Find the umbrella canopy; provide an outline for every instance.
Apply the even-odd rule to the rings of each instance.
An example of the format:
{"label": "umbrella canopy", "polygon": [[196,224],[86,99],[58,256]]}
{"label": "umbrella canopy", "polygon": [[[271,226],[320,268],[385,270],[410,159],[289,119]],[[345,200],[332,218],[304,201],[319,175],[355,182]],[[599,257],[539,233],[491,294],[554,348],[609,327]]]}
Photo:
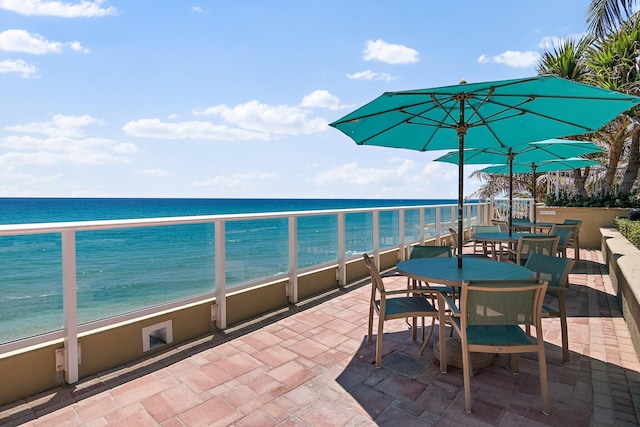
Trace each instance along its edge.
{"label": "umbrella canopy", "polygon": [[555,160],[564,160],[571,157],[605,151],[591,142],[556,139],[550,139],[517,146],[501,148],[495,147],[465,149],[461,156],[458,151],[452,151],[434,160],[458,164],[461,160],[467,164],[481,164],[500,163],[508,165],[510,177],[509,200],[509,233],[511,233],[512,217],[512,185],[513,165],[517,163],[521,164],[536,165],[540,162]]}
{"label": "umbrella canopy", "polygon": [[[543,161],[538,163],[534,162],[530,163],[514,163],[512,173],[517,174],[532,173],[534,169],[537,173],[542,173],[578,169],[590,166],[604,166],[599,161],[576,157],[572,157],[564,160],[555,160]],[[492,165],[479,170],[479,172],[493,174],[510,174],[509,165],[505,164],[498,165]]]}
{"label": "umbrella canopy", "polygon": [[[564,170],[570,170],[599,165],[603,165],[598,161],[576,157],[560,160],[553,160],[537,162],[512,164],[510,165],[495,165],[484,168],[478,172],[493,174],[509,174],[511,180],[514,173],[532,173],[532,182],[534,206],[536,205],[536,173],[541,173]],[[533,222],[536,223],[536,210],[534,207],[533,214]],[[509,186],[512,186],[511,181]]]}
{"label": "umbrella canopy", "polygon": [[[433,88],[385,93],[372,101],[330,124],[347,135],[360,145],[372,145],[419,150],[437,150],[458,148],[461,152],[466,147],[504,147],[515,146],[537,140],[594,132],[626,110],[640,103],[640,98],[579,83],[552,76],[535,77]],[[459,266],[461,266],[463,199],[463,158],[459,165],[458,196]]]}

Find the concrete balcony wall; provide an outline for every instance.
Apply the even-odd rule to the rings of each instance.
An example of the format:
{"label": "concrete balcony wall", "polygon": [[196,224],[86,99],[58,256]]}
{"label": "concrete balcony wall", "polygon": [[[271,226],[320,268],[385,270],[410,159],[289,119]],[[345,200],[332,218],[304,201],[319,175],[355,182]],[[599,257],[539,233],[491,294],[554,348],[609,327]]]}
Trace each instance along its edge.
{"label": "concrete balcony wall", "polygon": [[537,221],[544,222],[561,223],[566,219],[579,219],[584,220],[579,231],[579,243],[581,248],[596,249],[600,249],[601,238],[600,227],[613,227],[615,218],[628,216],[629,208],[602,208],[580,207],[553,207],[537,206]]}
{"label": "concrete balcony wall", "polygon": [[601,250],[605,261],[609,269],[609,276],[613,287],[619,299],[625,321],[629,329],[636,353],[640,354],[640,251],[615,229],[611,228],[601,228]]}

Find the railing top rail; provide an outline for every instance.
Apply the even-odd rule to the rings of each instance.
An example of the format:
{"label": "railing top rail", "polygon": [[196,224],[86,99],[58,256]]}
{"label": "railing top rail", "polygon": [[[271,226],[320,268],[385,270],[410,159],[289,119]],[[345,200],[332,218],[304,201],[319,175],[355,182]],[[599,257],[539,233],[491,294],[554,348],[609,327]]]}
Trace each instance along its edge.
{"label": "railing top rail", "polygon": [[[297,211],[253,213],[208,215],[125,219],[78,221],[22,224],[6,224],[0,225],[0,236],[6,236],[28,234],[56,233],[66,231],[89,231],[124,228],[192,224],[223,221],[236,221],[310,216],[357,213],[363,213],[377,211],[412,210],[416,209],[435,208],[450,206],[456,206],[453,204],[397,206],[367,208]],[[467,205],[479,205],[484,203],[472,202]]]}

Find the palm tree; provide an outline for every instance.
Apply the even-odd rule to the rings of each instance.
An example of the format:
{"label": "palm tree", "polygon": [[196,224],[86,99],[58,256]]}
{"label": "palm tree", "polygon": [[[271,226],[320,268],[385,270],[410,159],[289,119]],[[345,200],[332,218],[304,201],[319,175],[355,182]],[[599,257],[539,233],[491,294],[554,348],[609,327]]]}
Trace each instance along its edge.
{"label": "palm tree", "polygon": [[634,0],[592,0],[588,8],[587,15],[587,24],[589,32],[600,38],[604,37],[607,34],[615,31],[633,15],[633,11],[636,1]]}
{"label": "palm tree", "polygon": [[[640,94],[640,75],[638,67],[638,63],[640,48],[640,21],[636,17],[632,17],[623,23],[617,31],[611,32],[596,40],[586,54],[586,62],[590,70],[587,82],[603,88],[635,95]],[[640,165],[640,128],[632,111],[631,115],[622,115],[604,129],[604,132],[597,132],[601,139],[609,149],[609,161],[606,175],[604,180],[603,191],[607,193],[611,192],[616,172],[626,150],[628,158],[624,179],[619,191],[623,193],[629,193],[636,179]],[[631,139],[631,144],[624,145]]]}
{"label": "palm tree", "polygon": [[[581,38],[568,38],[560,41],[547,48],[543,49],[537,68],[538,74],[551,74],[575,81],[582,82],[586,81],[589,77],[591,72],[585,60],[586,56],[594,39],[592,36],[585,36]],[[587,168],[584,173],[579,169],[573,171],[574,177],[574,183],[577,193],[582,196],[588,195],[584,184],[585,184],[589,171]]]}

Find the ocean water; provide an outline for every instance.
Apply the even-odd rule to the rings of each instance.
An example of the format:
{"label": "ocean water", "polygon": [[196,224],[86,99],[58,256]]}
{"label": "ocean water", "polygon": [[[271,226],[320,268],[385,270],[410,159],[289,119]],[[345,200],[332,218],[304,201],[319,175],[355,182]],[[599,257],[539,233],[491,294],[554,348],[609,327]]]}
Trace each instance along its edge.
{"label": "ocean water", "polygon": [[[80,232],[76,233],[78,320],[84,323],[179,299],[210,292],[215,289],[215,233],[213,224],[186,225]],[[60,198],[0,198],[0,224],[34,223],[248,213],[447,204],[456,204],[455,200],[240,199],[100,199]],[[53,233],[44,235],[0,237],[0,262],[3,266],[0,276],[0,343],[61,329],[63,324],[62,307],[61,235]],[[236,221],[226,223],[226,281],[229,288],[257,279],[284,273],[288,268],[287,218],[279,219]],[[337,217],[330,214],[298,218],[298,267],[304,268],[337,260]],[[368,213],[354,213],[346,216],[348,254],[358,254],[372,249],[371,223],[373,217]],[[398,212],[380,212],[381,246],[397,244]],[[417,239],[419,232],[418,211],[406,211],[406,239]],[[426,223],[433,222],[436,209],[426,209]],[[442,222],[450,222],[450,210],[444,210]]]}

